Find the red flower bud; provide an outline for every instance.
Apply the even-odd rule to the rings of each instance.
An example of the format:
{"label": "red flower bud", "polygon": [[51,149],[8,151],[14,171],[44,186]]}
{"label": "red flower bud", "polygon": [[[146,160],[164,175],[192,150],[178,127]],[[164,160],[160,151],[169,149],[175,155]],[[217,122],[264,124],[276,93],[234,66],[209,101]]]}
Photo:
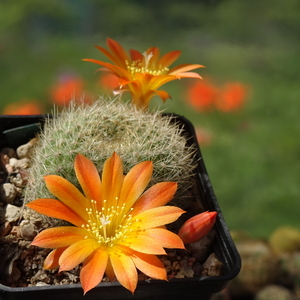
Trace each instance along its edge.
{"label": "red flower bud", "polygon": [[187,220],[180,229],[178,234],[184,243],[185,244],[194,243],[198,241],[206,235],[207,235],[213,226],[216,220],[217,215],[217,211],[210,212],[206,211],[206,212],[201,213]]}

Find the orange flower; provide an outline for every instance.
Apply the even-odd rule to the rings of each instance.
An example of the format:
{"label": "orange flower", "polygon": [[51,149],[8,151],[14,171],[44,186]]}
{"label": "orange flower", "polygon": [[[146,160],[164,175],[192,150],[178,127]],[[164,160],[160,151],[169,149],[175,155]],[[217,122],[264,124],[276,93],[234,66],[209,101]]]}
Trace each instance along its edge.
{"label": "orange flower", "polygon": [[192,106],[198,111],[203,112],[208,111],[213,109],[218,95],[218,88],[211,83],[198,81],[189,88],[187,92],[187,100],[191,106]]}
{"label": "orange flower", "polygon": [[216,220],[217,214],[218,213],[214,211],[212,212],[204,212],[197,215],[187,220],[180,229],[178,234],[184,243],[185,244],[194,243],[198,241],[206,235],[207,235],[213,226]]}
{"label": "orange flower", "polygon": [[17,103],[13,103],[8,105],[4,108],[3,113],[5,115],[35,115],[42,114],[43,112],[43,110],[40,104],[33,100],[34,101],[22,101]]}
{"label": "orange flower", "polygon": [[103,73],[99,79],[99,84],[100,86],[108,91],[111,91],[115,89],[119,86],[119,81],[117,76],[111,73]]}
{"label": "orange flower", "polygon": [[213,139],[213,135],[206,129],[198,126],[198,127],[195,128],[196,137],[198,142],[201,146],[206,146],[210,145]]}
{"label": "orange flower", "polygon": [[80,78],[72,77],[74,76],[63,75],[59,80],[56,85],[52,87],[51,96],[52,96],[52,100],[55,104],[62,105],[67,105],[73,98],[78,97],[82,97],[83,93],[83,82]]}
{"label": "orange flower", "polygon": [[240,108],[243,104],[245,100],[247,93],[247,88],[243,85],[241,83],[235,82],[231,82],[226,84],[222,92],[221,91],[220,99],[216,104],[217,108],[225,112],[228,112],[236,110]]}
{"label": "orange flower", "polygon": [[152,161],[144,161],[135,166],[124,177],[122,161],[115,152],[103,165],[102,181],[94,164],[86,157],[80,154],[76,156],[74,166],[77,177],[84,194],[69,182],[60,176],[52,175],[45,176],[46,185],[50,192],[59,199],[37,199],[26,205],[36,211],[48,216],[62,219],[71,223],[76,226],[66,226],[47,229],[38,234],[33,241],[33,245],[48,248],[55,248],[45,260],[44,267],[48,269],[59,267],[59,271],[69,270],[83,262],[80,277],[81,283],[85,293],[97,285],[105,273],[111,281],[115,278],[125,287],[134,293],[138,279],[137,268],[145,274],[153,278],[166,280],[166,271],[162,263],[155,255],[165,254],[164,248],[184,248],[182,241],[177,235],[167,230],[162,226],[176,220],[184,212],[180,208],[172,206],[162,206],[171,200],[177,188],[177,184],[172,182],[165,182],[156,184],[143,193],[151,178],[153,170]]}
{"label": "orange flower", "polygon": [[107,45],[110,51],[109,51],[102,47],[96,46],[99,50],[111,60],[113,64],[93,59],[82,59],[84,60],[98,64],[104,67],[98,70],[106,71],[115,74],[119,79],[119,88],[115,90],[115,93],[120,93],[126,91],[130,91],[132,98],[132,102],[138,107],[142,109],[147,108],[152,97],[157,95],[164,101],[171,97],[168,93],[162,90],[158,90],[162,85],[170,81],[183,78],[201,78],[199,74],[190,71],[204,66],[196,64],[182,64],[169,70],[169,66],[179,58],[181,51],[171,51],[160,57],[160,50],[156,47],[152,47],[146,50],[143,54],[136,50],[131,49],[128,54],[119,43],[111,39],[107,39]]}

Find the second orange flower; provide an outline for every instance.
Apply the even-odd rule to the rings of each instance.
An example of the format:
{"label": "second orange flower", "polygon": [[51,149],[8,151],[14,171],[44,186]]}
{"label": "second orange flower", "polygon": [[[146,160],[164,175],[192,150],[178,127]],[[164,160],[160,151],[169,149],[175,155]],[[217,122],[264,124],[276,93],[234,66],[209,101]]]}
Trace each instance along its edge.
{"label": "second orange flower", "polygon": [[96,46],[100,51],[110,59],[112,63],[109,63],[94,59],[82,59],[84,60],[98,64],[104,67],[98,70],[111,72],[119,78],[119,86],[115,91],[115,93],[121,93],[125,91],[130,91],[132,98],[132,103],[141,109],[146,109],[148,106],[151,99],[157,94],[164,102],[171,96],[168,93],[162,90],[158,90],[161,86],[170,81],[183,78],[201,78],[199,74],[190,71],[204,66],[197,64],[183,64],[169,69],[170,65],[176,61],[181,54],[181,51],[171,51],[160,57],[160,50],[156,47],[152,47],[148,49],[143,53],[133,49],[129,50],[129,55],[119,43],[112,39],[107,38],[107,42],[108,50],[100,46]]}

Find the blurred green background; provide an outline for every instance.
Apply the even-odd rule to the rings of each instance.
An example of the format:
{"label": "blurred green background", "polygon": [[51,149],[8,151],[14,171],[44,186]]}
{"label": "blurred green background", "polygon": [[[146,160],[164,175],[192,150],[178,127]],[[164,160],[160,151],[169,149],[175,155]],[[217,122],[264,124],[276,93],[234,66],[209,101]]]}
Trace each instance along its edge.
{"label": "blurred green background", "polygon": [[132,48],[142,51],[151,46],[158,46],[163,54],[172,50],[183,50],[178,63],[199,63],[207,67],[198,71],[205,80],[211,80],[220,86],[228,82],[239,82],[249,87],[247,98],[243,106],[232,112],[221,112],[216,110],[205,112],[196,111],[186,100],[189,80],[185,79],[167,84],[163,87],[173,97],[162,108],[186,116],[209,137],[201,146],[205,162],[216,194],[230,230],[245,230],[255,237],[267,237],[277,226],[290,225],[300,228],[299,216],[300,210],[300,122],[299,118],[300,98],[300,2],[296,0],[263,0],[259,1],[245,0],[163,0],[84,0],[53,0],[49,1],[29,0],[1,0],[0,5],[0,112],[9,104],[25,100],[35,100],[41,102],[50,111],[51,89],[63,74],[71,74],[84,80],[84,89],[89,93],[102,93],[97,85],[96,65],[81,61],[82,57],[107,60],[93,45],[105,46],[105,38],[110,37],[118,41],[127,49]]}

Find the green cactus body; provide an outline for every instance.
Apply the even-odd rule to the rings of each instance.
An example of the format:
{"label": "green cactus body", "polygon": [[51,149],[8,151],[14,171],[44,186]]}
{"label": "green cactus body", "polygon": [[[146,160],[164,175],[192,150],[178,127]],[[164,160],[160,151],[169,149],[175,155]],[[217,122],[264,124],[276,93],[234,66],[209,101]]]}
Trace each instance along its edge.
{"label": "green cactus body", "polygon": [[124,163],[124,172],[127,173],[133,166],[142,161],[151,160],[154,164],[154,171],[151,184],[164,181],[173,181],[179,183],[179,190],[189,187],[190,179],[195,166],[194,157],[194,147],[186,145],[186,139],[180,126],[174,122],[173,117],[164,115],[160,112],[150,112],[138,110],[134,107],[117,99],[100,99],[89,105],[85,104],[77,104],[73,102],[60,113],[54,113],[53,118],[47,119],[35,150],[33,157],[28,186],[26,189],[25,198],[26,203],[38,198],[53,197],[46,188],[43,179],[43,175],[54,174],[62,176],[77,186],[78,185],[73,168],[74,159],[77,153],[81,153],[93,161],[100,173],[104,162],[115,151],[120,155]]}

